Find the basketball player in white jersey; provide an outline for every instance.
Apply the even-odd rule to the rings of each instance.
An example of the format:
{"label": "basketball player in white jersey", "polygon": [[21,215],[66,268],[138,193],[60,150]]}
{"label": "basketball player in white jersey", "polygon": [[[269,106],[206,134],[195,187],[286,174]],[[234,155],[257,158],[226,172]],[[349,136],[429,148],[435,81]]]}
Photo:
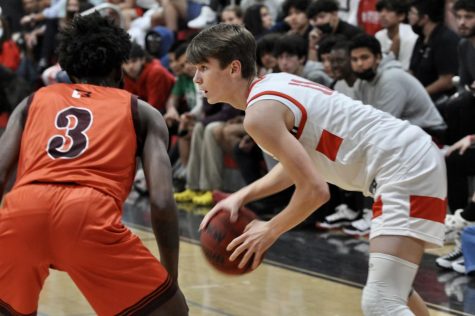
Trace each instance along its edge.
{"label": "basketball player in white jersey", "polygon": [[236,192],[216,205],[203,219],[200,229],[204,228],[215,213],[221,210],[229,210],[232,221],[237,218],[239,208],[246,203],[271,195],[295,184],[295,192],[288,206],[268,222],[256,220],[248,225],[244,233],[229,244],[228,250],[233,250],[231,261],[244,253],[240,266],[244,267],[254,254],[253,268],[257,267],[264,252],[284,233],[297,225],[329,199],[327,181],[347,190],[359,191],[374,198],[373,217],[371,226],[369,272],[362,298],[363,314],[373,316],[428,315],[428,310],[421,298],[411,289],[424,248],[443,245],[446,190],[446,173],[443,158],[429,136],[419,128],[322,86],[293,75],[281,73],[256,78],[254,37],[244,28],[221,24],[204,30],[193,39],[187,50],[188,59],[197,69],[194,79],[211,103],[224,102],[246,111],[244,125],[248,133],[262,149],[273,155],[280,163],[262,178]]}

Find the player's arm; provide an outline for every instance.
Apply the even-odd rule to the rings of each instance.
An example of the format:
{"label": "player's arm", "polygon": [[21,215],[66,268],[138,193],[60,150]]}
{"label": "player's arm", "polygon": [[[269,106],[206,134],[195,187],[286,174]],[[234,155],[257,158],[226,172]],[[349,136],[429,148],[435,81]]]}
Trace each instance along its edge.
{"label": "player's arm", "polygon": [[151,213],[152,226],[159,250],[161,262],[173,278],[177,281],[178,271],[179,237],[178,219],[176,205],[173,196],[171,165],[167,152],[168,138],[168,131],[163,118],[159,112],[147,103],[139,100],[138,105],[139,116],[144,139],[144,145],[142,155],[143,168],[149,192]]}
{"label": "player's arm", "polygon": [[[295,185],[295,191],[288,206],[270,221],[272,228],[279,235],[289,230],[301,222],[329,199],[329,192],[327,184],[318,173],[312,160],[299,141],[289,131],[293,124],[293,115],[289,109],[279,102],[270,100],[265,100],[257,103],[247,110],[244,125],[250,136],[263,148],[274,155],[280,163],[282,168],[290,178]],[[269,192],[275,186],[271,183],[272,177],[250,185],[245,200]]]}
{"label": "player's arm", "polygon": [[3,197],[4,191],[10,175],[11,175],[18,159],[20,148],[21,139],[24,127],[26,116],[25,112],[28,104],[28,98],[25,98],[15,109],[10,117],[5,131],[0,139],[0,196]]}

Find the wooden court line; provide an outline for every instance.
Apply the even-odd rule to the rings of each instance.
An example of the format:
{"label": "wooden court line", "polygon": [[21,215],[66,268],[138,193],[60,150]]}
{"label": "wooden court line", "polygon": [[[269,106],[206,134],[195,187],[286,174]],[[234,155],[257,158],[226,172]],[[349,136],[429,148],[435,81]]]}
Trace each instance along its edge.
{"label": "wooden court line", "polygon": [[[330,281],[349,286],[360,289],[363,289],[364,285],[358,283],[335,277],[329,276],[324,274],[309,270],[281,263],[269,259],[265,259],[262,261],[266,264],[280,268],[322,279]],[[426,302],[427,305],[432,309],[443,312],[453,315],[462,316],[473,316],[473,314],[468,314],[464,312],[460,311],[456,311],[444,306],[438,305],[432,303]],[[143,230],[141,231],[149,232],[153,233],[152,229],[143,225],[126,222],[126,224],[133,228]],[[189,243],[196,245],[200,245],[199,241],[191,238],[180,236],[180,240]],[[155,238],[144,238],[143,241],[151,240],[155,240]],[[201,304],[197,303],[197,305],[202,306]],[[228,315],[227,313],[222,315]]]}

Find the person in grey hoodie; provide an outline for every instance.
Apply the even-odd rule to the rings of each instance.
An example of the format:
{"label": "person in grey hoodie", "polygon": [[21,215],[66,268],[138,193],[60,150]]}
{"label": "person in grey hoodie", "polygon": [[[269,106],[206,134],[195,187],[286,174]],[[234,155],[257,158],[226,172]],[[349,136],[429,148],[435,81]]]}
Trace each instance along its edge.
{"label": "person in grey hoodie", "polygon": [[277,59],[279,70],[285,72],[297,75],[312,81],[329,87],[333,80],[328,76],[324,70],[323,64],[319,62],[313,61],[307,59],[307,45],[305,40],[301,36],[293,34],[288,34],[280,37],[276,42],[274,47],[273,54]]}
{"label": "person in grey hoodie", "polygon": [[355,98],[366,104],[370,104],[379,109],[389,113],[396,117],[409,122],[422,128],[434,137],[436,141],[441,142],[446,125],[427,92],[418,80],[404,70],[400,62],[390,55],[386,56],[382,55],[380,42],[374,37],[364,34],[354,38],[350,47],[350,57],[352,70],[358,78],[354,87]]}

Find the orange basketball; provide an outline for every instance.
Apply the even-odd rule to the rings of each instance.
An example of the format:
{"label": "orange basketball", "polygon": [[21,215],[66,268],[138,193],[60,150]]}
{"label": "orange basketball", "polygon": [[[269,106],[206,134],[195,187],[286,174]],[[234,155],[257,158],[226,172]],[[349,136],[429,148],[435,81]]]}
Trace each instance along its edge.
{"label": "orange basketball", "polygon": [[241,235],[248,223],[257,218],[257,216],[251,211],[245,208],[241,208],[239,211],[237,222],[230,222],[230,213],[226,211],[220,211],[211,218],[206,228],[201,231],[200,236],[201,247],[208,262],[216,269],[226,274],[235,275],[243,274],[251,271],[252,262],[254,257],[251,258],[244,268],[239,269],[238,266],[243,256],[243,253],[233,261],[229,261],[229,256],[233,253],[225,249],[233,239]]}

